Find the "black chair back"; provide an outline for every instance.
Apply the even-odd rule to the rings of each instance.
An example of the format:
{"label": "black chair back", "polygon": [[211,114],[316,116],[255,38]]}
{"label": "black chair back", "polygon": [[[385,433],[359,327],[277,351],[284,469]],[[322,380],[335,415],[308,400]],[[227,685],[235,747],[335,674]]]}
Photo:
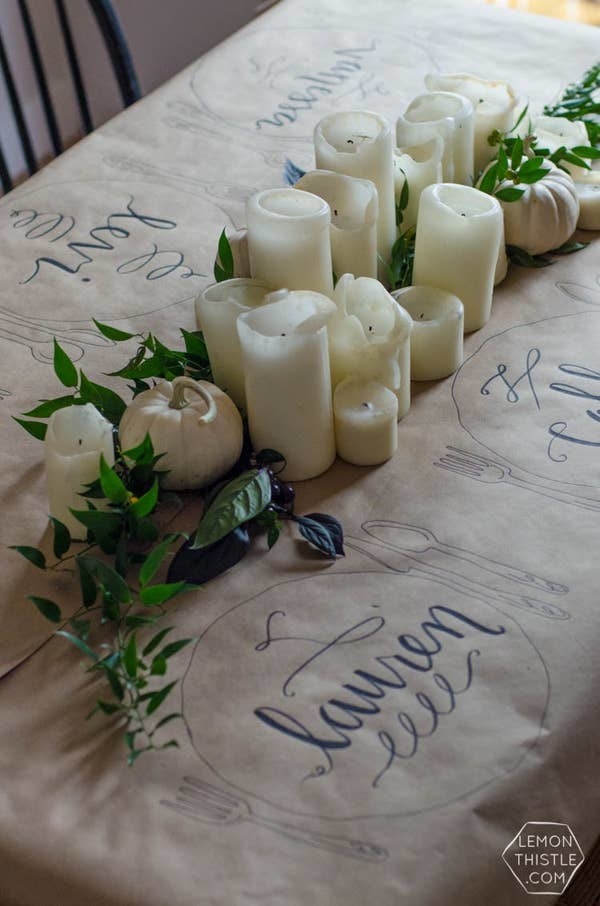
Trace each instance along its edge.
{"label": "black chair back", "polygon": [[[110,0],[87,0],[102,39],[119,92],[123,106],[127,107],[140,98],[141,94],[129,50],[120,23]],[[60,155],[65,147],[51,91],[41,48],[40,36],[36,32],[30,7],[27,0],[16,0],[26,48],[30,57],[33,76],[50,142],[52,156]],[[58,31],[62,37],[63,47],[78,109],[82,135],[93,131],[94,123],[76,43],[68,13],[67,0],[54,0]],[[0,34],[0,66],[14,123],[7,124],[19,137],[26,169],[30,175],[38,170],[40,163],[36,154],[24,101],[16,82],[15,67],[11,65],[9,54]],[[10,170],[0,142],[0,182],[5,193],[14,186]],[[0,133],[4,130],[5,124],[0,124]]]}

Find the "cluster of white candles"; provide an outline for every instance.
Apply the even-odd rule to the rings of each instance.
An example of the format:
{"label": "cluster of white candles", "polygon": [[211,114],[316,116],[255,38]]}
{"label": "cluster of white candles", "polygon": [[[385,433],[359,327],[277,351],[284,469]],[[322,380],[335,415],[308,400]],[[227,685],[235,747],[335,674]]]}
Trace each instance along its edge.
{"label": "cluster of white candles", "polygon": [[[344,111],[324,117],[313,131],[316,169],[303,175],[293,187],[261,190],[249,198],[246,209],[246,229],[231,237],[237,276],[207,288],[196,301],[197,322],[205,337],[215,380],[247,414],[252,446],[278,449],[287,459],[286,477],[294,481],[312,477],[329,468],[336,455],[356,465],[373,465],[391,458],[398,445],[397,421],[410,411],[410,380],[437,380],[451,375],[462,363],[464,333],[481,328],[490,317],[493,287],[506,273],[502,210],[497,200],[472,187],[474,173],[494,155],[485,138],[494,129],[507,130],[515,108],[515,97],[507,84],[476,82],[477,104],[464,93],[453,92],[443,81],[412,101],[394,127],[382,115],[366,111]],[[412,287],[393,292],[386,290],[386,270],[397,235],[396,208],[406,181],[409,192],[400,230],[418,225]]]}
{"label": "cluster of white candles", "polygon": [[[276,448],[287,460],[284,476],[291,481],[311,478],[327,470],[337,455],[355,465],[374,465],[388,460],[398,447],[397,423],[410,409],[410,382],[439,380],[455,372],[463,360],[463,334],[481,328],[490,318],[493,288],[506,275],[503,216],[498,200],[473,188],[474,178],[495,155],[486,138],[493,131],[508,132],[515,120],[516,99],[509,84],[460,75],[426,77],[427,91],[412,100],[393,127],[382,115],[366,111],[344,111],[326,116],[313,132],[316,167],[292,187],[260,190],[246,202],[246,228],[229,237],[234,261],[234,278],[207,287],[196,301],[197,326],[203,331],[215,381],[247,415],[253,448]],[[53,414],[46,441],[50,512],[67,523],[75,536],[83,530],[68,511],[85,503],[78,495],[97,476],[100,452],[112,463],[111,427],[92,406],[79,406]],[[385,286],[388,262],[397,237],[396,210],[407,184],[409,192],[400,231],[417,226],[412,286],[389,293]],[[600,227],[600,187],[595,180],[581,185],[582,227]],[[550,145],[558,122],[561,142],[565,142],[563,123],[543,117],[544,143]],[[582,135],[573,134],[571,144],[586,143]]]}

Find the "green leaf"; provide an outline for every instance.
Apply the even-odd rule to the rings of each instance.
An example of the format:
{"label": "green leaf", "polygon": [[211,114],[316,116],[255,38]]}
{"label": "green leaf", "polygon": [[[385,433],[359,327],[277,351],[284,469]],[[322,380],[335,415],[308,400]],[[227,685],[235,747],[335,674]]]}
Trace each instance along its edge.
{"label": "green leaf", "polygon": [[506,187],[495,192],[495,197],[506,202],[514,202],[520,199],[526,190],[513,187]]}
{"label": "green leaf", "polygon": [[26,598],[31,601],[45,618],[52,622],[57,623],[61,622],[61,612],[59,606],[54,602],[46,598],[30,595]]}
{"label": "green leaf", "polygon": [[83,554],[76,558],[79,566],[91,575],[100,584],[120,603],[130,603],[132,599],[130,590],[123,577],[111,567],[102,561],[87,554]]}
{"label": "green leaf", "polygon": [[498,152],[497,159],[498,168],[497,177],[498,181],[502,181],[504,178],[508,170],[508,160],[506,151],[503,145],[500,145]]}
{"label": "green leaf", "polygon": [[147,516],[152,513],[158,503],[159,489],[159,485],[158,478],[155,478],[153,485],[147,492],[130,506],[130,511],[140,518]]}
{"label": "green leaf", "polygon": [[154,449],[150,435],[147,432],[142,442],[137,446],[128,450],[123,452],[123,456],[139,465],[144,464],[152,464],[154,460]]}
{"label": "green leaf", "polygon": [[516,171],[520,166],[523,155],[523,140],[518,136],[514,142],[511,154],[511,168]]}
{"label": "green leaf", "polygon": [[174,712],[160,719],[155,726],[155,730],[157,730],[176,719],[183,719],[183,714],[180,712]]}
{"label": "green leaf", "polygon": [[136,334],[130,333],[100,322],[95,319],[92,319],[99,332],[109,339],[118,342],[129,340],[136,336]]}
{"label": "green leaf", "polygon": [[77,387],[79,382],[77,370],[64,350],[60,346],[55,337],[53,340],[54,349],[53,360],[55,374],[59,380],[64,386],[71,387]]}
{"label": "green leaf", "polygon": [[185,638],[187,639],[182,639],[169,643],[163,648],[159,654],[167,660],[197,639],[191,638]]}
{"label": "green leaf", "polygon": [[297,522],[299,530],[303,537],[312,545],[331,559],[336,559],[337,554],[334,543],[327,528],[315,520],[308,517],[296,517],[295,521]]}
{"label": "green leaf", "polygon": [[137,650],[136,637],[135,633],[132,633],[122,653],[122,661],[127,674],[132,679],[136,677],[138,665]]}
{"label": "green leaf", "polygon": [[[534,156],[536,157],[526,159],[519,168],[519,177],[521,178],[524,173],[535,171],[543,167],[546,158],[539,156]],[[544,169],[546,173],[550,172],[550,168],[546,166]]]}
{"label": "green leaf", "polygon": [[25,545],[10,545],[9,548],[15,550],[23,556],[27,560],[39,569],[46,569],[46,558],[42,551],[34,547]]}
{"label": "green leaf", "polygon": [[167,697],[172,690],[176,685],[178,681],[173,681],[166,686],[152,694],[148,702],[146,709],[146,714],[149,716],[157,710]]}
{"label": "green leaf", "polygon": [[89,607],[94,604],[97,596],[97,590],[96,581],[84,562],[82,562],[83,556],[76,557],[76,565],[78,570],[81,594],[84,606]]}
{"label": "green leaf", "polygon": [[552,250],[551,254],[561,255],[570,254],[582,250],[590,244],[586,242],[570,241],[566,242],[558,248]]}
{"label": "green leaf", "polygon": [[253,469],[243,473],[225,485],[205,512],[200,522],[192,545],[193,549],[205,547],[219,540],[235,528],[259,514],[271,502],[271,484],[267,469]]}
{"label": "green leaf", "polygon": [[151,616],[139,614],[129,614],[124,619],[125,625],[129,628],[133,628],[154,625],[160,618],[160,616]]}
{"label": "green leaf", "polygon": [[80,374],[80,392],[81,398],[84,403],[92,403],[101,413],[104,417],[114,425],[118,424],[126,407],[125,403],[117,393],[110,389],[90,381],[82,371]]}
{"label": "green leaf", "polygon": [[100,482],[104,497],[116,504],[123,504],[128,500],[129,496],[128,490],[121,479],[112,467],[108,465],[102,453],[100,459]]}
{"label": "green leaf", "polygon": [[54,517],[50,516],[50,521],[52,524],[54,533],[53,546],[53,551],[56,558],[59,559],[68,551],[71,545],[71,536],[69,530],[66,525]]}
{"label": "green leaf", "polygon": [[203,335],[201,331],[195,331],[191,332],[181,328],[180,331],[184,340],[186,352],[195,357],[202,360],[208,361],[208,354],[206,344]]}
{"label": "green leaf", "polygon": [[98,661],[98,656],[88,644],[82,639],[72,633],[65,630],[58,630],[56,634],[64,637],[74,645],[91,660],[95,663]]}
{"label": "green leaf", "polygon": [[147,556],[139,572],[139,581],[142,586],[147,585],[152,579],[169,553],[172,544],[176,536],[170,535],[154,548]]}
{"label": "green leaf", "polygon": [[487,194],[492,194],[497,182],[498,163],[494,162],[485,172],[480,182],[479,190]]}
{"label": "green leaf", "polygon": [[151,586],[144,586],[139,593],[140,599],[145,606],[154,606],[162,604],[174,597],[185,589],[191,588],[186,581],[178,581],[178,582],[159,584]]}
{"label": "green leaf", "polygon": [[172,631],[173,627],[169,627],[161,630],[148,642],[143,650],[142,655],[144,657],[148,656],[153,651],[157,648],[168,633]]}
{"label": "green leaf", "polygon": [[111,715],[121,710],[121,706],[119,704],[98,699],[96,703],[97,709],[106,715]]}
{"label": "green leaf", "polygon": [[34,418],[49,418],[54,412],[67,407],[78,404],[78,398],[73,395],[69,395],[50,400],[45,400],[33,409],[23,414],[26,416]]}
{"label": "green leaf", "polygon": [[529,105],[527,104],[523,109],[520,114],[517,120],[511,129],[511,131],[515,131],[520,125],[524,119],[527,114]]}
{"label": "green leaf", "polygon": [[159,654],[153,660],[150,669],[150,674],[154,676],[161,676],[166,674],[167,670],[167,660],[163,655]]}
{"label": "green leaf", "polygon": [[122,516],[118,513],[92,509],[88,510],[76,510],[70,509],[71,513],[90,531],[94,539],[105,553],[111,554],[115,552],[122,525]]}
{"label": "green leaf", "polygon": [[516,246],[508,245],[506,247],[507,255],[510,261],[518,265],[533,268],[539,268],[548,266],[553,263],[549,257],[541,256],[534,256],[527,252],[523,249]]}
{"label": "green leaf", "polygon": [[89,619],[85,619],[74,617],[69,620],[69,624],[73,630],[75,634],[85,641],[88,639],[91,627],[91,622]]}
{"label": "green leaf", "polygon": [[519,172],[519,182],[526,184],[533,184],[543,179],[549,172],[547,168],[539,168],[536,170],[530,170],[524,173]]}
{"label": "green leaf", "polygon": [[600,148],[589,146],[577,146],[571,149],[575,154],[582,158],[589,159],[600,159]]}
{"label": "green leaf", "polygon": [[224,228],[218,241],[218,251],[214,267],[214,275],[217,282],[233,278],[234,274],[234,264],[232,250]]}
{"label": "green leaf", "polygon": [[42,441],[45,439],[47,428],[47,424],[40,422],[36,422],[22,419],[12,416],[13,419],[19,424],[31,435],[35,438]]}

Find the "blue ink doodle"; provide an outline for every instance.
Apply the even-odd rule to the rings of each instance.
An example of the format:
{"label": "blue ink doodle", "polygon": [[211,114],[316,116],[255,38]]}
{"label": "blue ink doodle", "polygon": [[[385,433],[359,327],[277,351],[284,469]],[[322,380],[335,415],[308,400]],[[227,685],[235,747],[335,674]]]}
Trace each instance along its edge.
{"label": "blue ink doodle", "polygon": [[486,380],[480,389],[480,393],[485,396],[490,395],[489,386],[499,377],[507,389],[506,394],[507,403],[518,403],[520,398],[516,388],[526,379],[538,410],[540,409],[540,405],[537,393],[534,385],[532,376],[534,369],[539,363],[541,359],[541,352],[537,347],[531,347],[527,353],[525,370],[512,382],[507,379],[506,374],[508,369],[505,363],[498,363],[496,373]]}

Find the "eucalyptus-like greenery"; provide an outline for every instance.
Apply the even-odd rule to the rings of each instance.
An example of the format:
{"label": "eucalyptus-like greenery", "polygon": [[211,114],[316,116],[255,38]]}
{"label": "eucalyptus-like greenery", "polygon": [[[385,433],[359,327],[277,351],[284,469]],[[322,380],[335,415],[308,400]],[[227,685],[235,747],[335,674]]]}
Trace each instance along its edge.
{"label": "eucalyptus-like greenery", "polygon": [[[294,489],[280,482],[273,468],[284,461],[274,450],[252,455],[247,449],[233,474],[205,494],[205,511],[192,538],[180,531],[160,531],[161,505],[176,496],[161,489],[161,453],[156,454],[148,434],[137,448],[121,451],[116,430],[127,403],[112,389],[90,380],[54,340],[54,374],[68,392],[44,401],[16,420],[35,438],[43,441],[47,428],[46,419],[63,407],[91,403],[114,425],[115,463],[110,467],[102,456],[99,462],[99,477],[83,494],[87,507],[70,511],[86,530],[86,543],[74,542],[66,525],[51,516],[53,536],[51,559],[42,549],[20,543],[11,547],[41,572],[71,573],[81,601],[73,613],[64,614],[59,602],[34,593],[26,597],[48,621],[61,627],[55,633],[65,638],[85,656],[87,671],[104,678],[104,687],[89,716],[99,712],[121,722],[130,765],[143,753],[178,746],[176,738],[165,738],[162,728],[183,715],[177,711],[157,715],[179,680],[165,680],[170,660],[195,639],[172,637],[173,627],[162,625],[173,599],[231,568],[248,552],[252,534],[266,532],[269,549],[278,540],[283,518],[294,522],[308,543],[331,559],[343,555],[343,532],[336,519],[322,514],[294,515]],[[183,373],[195,379],[212,378],[202,333],[182,330],[183,350],[170,349],[152,334],[135,335],[95,321],[98,330],[114,343],[138,340],[137,352],[112,377],[125,379],[133,396],[153,385],[157,379],[171,380]],[[227,262],[226,246],[222,240],[219,247]],[[167,568],[166,581],[156,578]]]}
{"label": "eucalyptus-like greenery", "polygon": [[600,145],[600,61],[586,71],[580,81],[570,84],[557,102],[544,107],[544,114],[550,116],[563,117],[573,121],[584,121],[587,130],[589,141],[592,146]]}

